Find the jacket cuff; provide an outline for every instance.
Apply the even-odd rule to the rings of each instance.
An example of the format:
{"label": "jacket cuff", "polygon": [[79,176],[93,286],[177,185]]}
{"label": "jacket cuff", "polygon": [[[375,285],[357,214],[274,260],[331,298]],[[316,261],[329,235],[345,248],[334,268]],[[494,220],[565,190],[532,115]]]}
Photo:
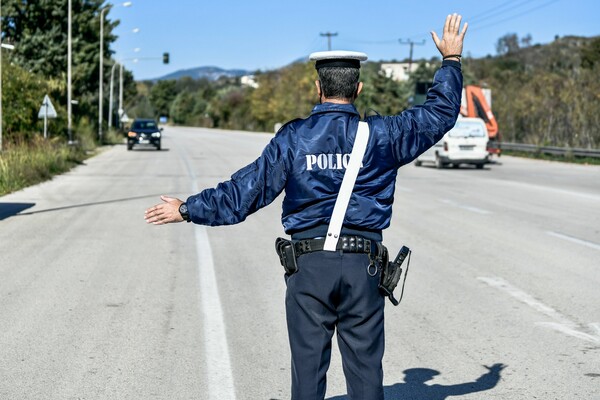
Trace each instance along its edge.
{"label": "jacket cuff", "polygon": [[453,60],[443,60],[442,63],[442,67],[445,66],[449,66],[457,68],[460,70],[461,70],[461,63]]}

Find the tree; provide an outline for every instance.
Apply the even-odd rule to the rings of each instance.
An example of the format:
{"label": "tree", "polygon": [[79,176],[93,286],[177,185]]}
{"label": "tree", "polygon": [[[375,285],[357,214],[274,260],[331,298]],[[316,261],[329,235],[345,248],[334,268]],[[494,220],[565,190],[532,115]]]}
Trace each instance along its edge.
{"label": "tree", "polygon": [[174,80],[163,80],[154,84],[150,90],[150,101],[156,113],[162,116],[169,117],[171,104],[177,95],[176,84],[178,83]]}
{"label": "tree", "polygon": [[518,35],[514,33],[510,33],[505,35],[498,39],[496,47],[497,54],[502,55],[513,53],[518,51],[520,47]]}
{"label": "tree", "polygon": [[[3,41],[15,44],[12,61],[27,71],[46,79],[59,79],[65,82],[67,78],[68,0],[4,0],[2,9],[3,15]],[[97,120],[100,28],[100,12],[104,4],[104,0],[73,0],[72,5],[72,77],[73,99],[78,100],[78,104],[74,111],[74,117],[86,117],[92,121]],[[119,22],[110,20],[107,11],[104,17],[104,55],[109,58],[111,54],[110,46],[116,39],[112,32]],[[67,98],[66,89],[55,96],[56,103],[66,104]],[[125,86],[129,93],[136,88],[131,78]],[[110,69],[106,67],[104,73],[107,94]]]}
{"label": "tree", "polygon": [[[55,81],[49,82],[41,77],[31,73],[16,65],[11,65],[11,63],[3,59],[2,71],[3,77],[3,89],[2,93],[3,101],[3,129],[4,139],[8,141],[25,140],[31,138],[36,132],[39,126],[38,121],[38,112],[45,94],[49,93],[52,100],[53,85],[58,84]],[[59,116],[65,117],[64,109],[61,109],[59,104],[53,101]],[[49,125],[52,130],[61,122],[60,118]]]}
{"label": "tree", "polygon": [[585,45],[581,50],[581,64],[584,68],[593,69],[594,65],[600,65],[600,37],[597,37],[590,42]]}

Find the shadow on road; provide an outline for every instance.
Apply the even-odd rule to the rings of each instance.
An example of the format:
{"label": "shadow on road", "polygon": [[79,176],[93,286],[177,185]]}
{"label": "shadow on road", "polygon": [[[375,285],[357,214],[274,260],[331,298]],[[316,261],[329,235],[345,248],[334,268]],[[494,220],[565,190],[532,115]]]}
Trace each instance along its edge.
{"label": "shadow on road", "polygon": [[144,147],[138,148],[140,147],[135,147],[132,149],[128,151],[139,152],[167,152],[171,150],[168,148],[162,148],[159,150],[158,150],[154,147]]}
{"label": "shadow on road", "polygon": [[27,209],[33,207],[36,203],[0,203],[0,220],[13,216],[24,216],[50,212],[59,211],[76,208],[86,207],[109,204],[143,199],[152,198],[156,198],[156,203],[160,202],[159,196],[165,193],[158,194],[154,194],[117,199],[94,202],[70,205],[27,212],[21,212]]}
{"label": "shadow on road", "polygon": [[36,205],[34,203],[0,203],[0,221],[15,215]]}
{"label": "shadow on road", "polygon": [[[398,383],[384,388],[385,400],[392,400],[408,399],[415,400],[444,400],[451,396],[456,396],[485,391],[494,388],[500,380],[501,371],[506,366],[502,364],[495,364],[487,368],[488,372],[479,377],[475,381],[451,385],[444,385],[436,384],[428,385],[425,383],[441,373],[433,369],[423,368],[414,368],[403,371],[405,375],[404,383]],[[345,400],[348,398],[344,395],[329,398],[328,400]]]}

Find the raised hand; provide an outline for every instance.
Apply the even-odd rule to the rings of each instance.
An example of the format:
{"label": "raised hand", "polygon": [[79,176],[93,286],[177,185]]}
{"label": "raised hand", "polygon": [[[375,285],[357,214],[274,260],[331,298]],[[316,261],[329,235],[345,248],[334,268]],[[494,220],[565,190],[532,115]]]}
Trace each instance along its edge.
{"label": "raised hand", "polygon": [[[455,13],[454,14],[448,15],[445,22],[441,40],[438,36],[435,31],[431,32],[432,37],[435,44],[443,57],[454,56],[452,55],[458,56],[462,55],[464,38],[468,27],[467,23],[464,24],[462,31],[460,31],[460,27],[462,16]],[[455,58],[459,60],[459,56]]]}

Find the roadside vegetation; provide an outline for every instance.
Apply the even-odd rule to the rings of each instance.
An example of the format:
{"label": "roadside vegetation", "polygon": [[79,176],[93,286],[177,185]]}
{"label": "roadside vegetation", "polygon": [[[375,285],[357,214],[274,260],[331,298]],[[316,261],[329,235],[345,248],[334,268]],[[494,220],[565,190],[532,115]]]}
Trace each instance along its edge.
{"label": "roadside vegetation", "polygon": [[565,162],[586,165],[600,165],[600,158],[584,157],[576,157],[572,155],[567,155],[563,156],[557,155],[546,154],[538,152],[529,152],[510,150],[503,150],[503,155],[508,156],[512,156],[524,158],[528,158],[542,160],[560,162]]}
{"label": "roadside vegetation", "polygon": [[[73,1],[73,113],[72,133],[67,132],[66,0],[36,2],[15,0],[4,0],[2,6],[2,42],[14,45],[14,50],[2,49],[2,99],[3,111],[2,150],[0,154],[0,196],[48,178],[84,161],[99,145],[123,142],[123,127],[108,127],[104,122],[102,144],[98,137],[98,95],[100,11],[106,4],[104,0]],[[466,54],[463,60],[464,84],[475,84],[492,89],[492,108],[498,122],[503,141],[548,146],[599,149],[600,142],[600,38],[561,37],[546,45],[533,44],[530,36],[520,38],[513,34],[508,34],[497,40],[497,55],[476,59]],[[124,69],[124,109],[130,118],[167,118],[169,124],[228,129],[274,132],[281,123],[307,116],[318,101],[314,88],[315,72],[312,62],[297,62],[277,70],[254,72],[255,86],[243,85],[239,78],[166,80],[135,82],[131,73]],[[366,62],[361,71],[361,79],[366,85],[355,106],[362,113],[396,114],[415,104],[417,83],[429,82],[442,60],[434,58],[427,60],[414,60],[420,66],[407,82],[397,82],[381,73],[381,62]],[[108,10],[104,20],[104,121],[108,121],[110,72],[116,62],[112,57],[111,46],[117,38],[111,32],[120,22],[112,19]],[[42,139],[43,124],[38,115],[44,95],[49,95],[59,117],[49,120],[47,140]],[[114,104],[112,121],[118,121],[117,108]],[[74,144],[66,144],[72,137]]]}
{"label": "roadside vegetation", "polygon": [[[102,143],[98,141],[98,85],[100,12],[105,0],[73,1],[73,73],[72,84],[73,88],[72,129],[73,144],[69,145],[69,135],[67,129],[67,17],[67,0],[45,1],[38,2],[14,0],[2,0],[2,43],[14,45],[14,50],[2,49],[2,148],[0,154],[0,196],[48,179],[56,174],[63,173],[95,153],[97,147],[104,144],[122,143],[123,135],[105,125]],[[119,23],[110,19],[110,11],[105,13],[104,33],[105,55],[104,66],[104,93],[108,93],[111,67],[115,62],[111,57],[110,45],[117,39],[111,32]],[[49,96],[57,113],[57,118],[48,120],[48,140],[43,140],[43,120],[37,118],[45,95]],[[131,73],[125,69],[124,78],[125,97],[135,94],[136,90]],[[108,101],[104,102],[104,121],[108,120]]]}
{"label": "roadside vegetation", "polygon": [[0,196],[15,191],[24,187],[50,179],[53,175],[62,173],[67,171],[77,164],[81,164],[88,154],[79,148],[65,146],[56,139],[47,141],[38,138],[18,145],[12,143],[3,153],[0,159]]}
{"label": "roadside vegetation", "polygon": [[[503,141],[548,146],[600,149],[600,114],[596,111],[600,98],[600,38],[567,37],[557,38],[548,45],[533,44],[530,36],[521,39],[514,34],[508,34],[497,40],[497,55],[477,59],[466,56],[463,60],[464,84],[473,84],[492,89],[492,108],[498,122]],[[316,77],[313,64],[309,62],[298,62],[278,70],[255,73],[257,89],[241,85],[239,79],[225,78],[216,81],[184,79],[138,83],[138,98],[131,98],[131,106],[141,113],[168,117],[173,124],[273,132],[275,124],[307,116],[317,100],[313,83]],[[361,79],[365,84],[363,92],[355,104],[361,114],[373,110],[381,114],[395,114],[412,105],[417,82],[429,82],[442,60],[434,58],[429,60],[419,60],[420,67],[407,82],[395,82],[380,71],[381,62],[366,62],[361,71]]]}

